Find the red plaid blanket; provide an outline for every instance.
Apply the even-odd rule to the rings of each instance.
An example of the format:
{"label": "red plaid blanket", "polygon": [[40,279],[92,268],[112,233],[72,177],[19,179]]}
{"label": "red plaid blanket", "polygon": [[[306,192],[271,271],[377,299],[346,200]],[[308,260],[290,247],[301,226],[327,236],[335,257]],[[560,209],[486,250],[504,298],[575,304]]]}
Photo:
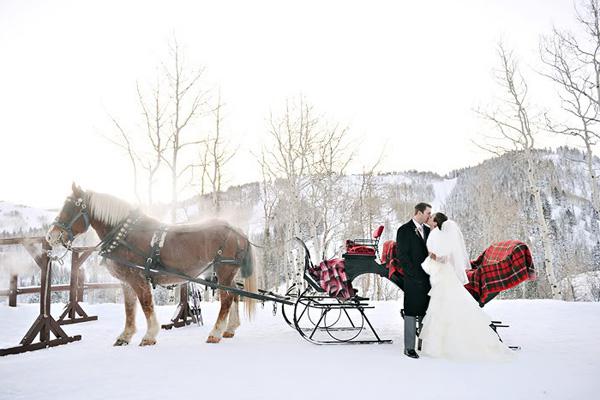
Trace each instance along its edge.
{"label": "red plaid blanket", "polygon": [[489,247],[475,260],[471,261],[471,266],[473,269],[467,271],[467,276],[469,280],[465,287],[481,304],[485,304],[491,295],[507,290],[527,280],[534,280],[536,276],[530,251],[526,244],[520,241],[514,240],[510,240],[493,244]]}
{"label": "red plaid blanket", "polygon": [[309,271],[310,275],[318,281],[320,286],[331,296],[343,299],[347,299],[354,295],[355,291],[352,287],[351,282],[348,281],[345,271],[345,264],[343,259],[329,259],[331,260],[324,261],[314,268],[310,268]]}

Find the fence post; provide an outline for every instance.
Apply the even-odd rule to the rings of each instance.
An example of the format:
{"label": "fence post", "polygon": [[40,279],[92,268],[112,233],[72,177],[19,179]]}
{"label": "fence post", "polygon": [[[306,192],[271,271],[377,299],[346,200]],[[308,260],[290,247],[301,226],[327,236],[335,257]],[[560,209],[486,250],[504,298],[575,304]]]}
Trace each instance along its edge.
{"label": "fence post", "polygon": [[77,292],[76,301],[79,302],[83,302],[84,298],[84,292],[85,274],[84,270],[80,269],[79,270],[77,284]]}
{"label": "fence post", "polygon": [[15,274],[10,276],[9,291],[9,306],[12,307],[16,307],[17,303],[17,291],[18,275]]}
{"label": "fence post", "polygon": [[[40,298],[40,314],[45,318],[51,318],[51,290],[52,268],[52,262],[48,256],[47,251],[51,249],[51,248],[47,242],[43,240],[42,245],[42,253],[36,261],[41,269]],[[50,330],[48,324],[43,324],[40,331],[40,342],[48,342],[50,339]]]}
{"label": "fence post", "polygon": [[170,329],[176,326],[176,328],[188,325],[196,321],[196,318],[192,311],[188,301],[188,283],[184,283],[179,286],[179,303],[175,311],[174,315],[171,319],[172,323],[160,325],[164,329]]}
{"label": "fence post", "polygon": [[68,324],[93,320],[97,320],[98,316],[88,316],[79,303],[83,298],[84,277],[83,273],[80,269],[85,260],[92,254],[93,250],[89,249],[81,252],[77,251],[72,251],[71,266],[71,270],[69,290],[69,301],[58,320],[58,324]]}

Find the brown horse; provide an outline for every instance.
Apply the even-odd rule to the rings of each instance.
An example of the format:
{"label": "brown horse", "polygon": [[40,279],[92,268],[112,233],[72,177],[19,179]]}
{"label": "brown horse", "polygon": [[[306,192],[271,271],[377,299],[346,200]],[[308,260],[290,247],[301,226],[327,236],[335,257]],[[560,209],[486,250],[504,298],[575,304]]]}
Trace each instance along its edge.
{"label": "brown horse", "polygon": [[[247,237],[222,220],[213,220],[200,224],[178,225],[165,225],[143,214],[125,202],[109,195],[84,190],[73,184],[72,191],[47,234],[47,241],[53,246],[61,244],[69,249],[74,238],[83,233],[91,226],[101,239],[100,254],[105,256],[108,269],[112,275],[122,281],[126,316],[125,327],[122,333],[118,336],[114,345],[119,346],[128,344],[136,330],[135,324],[136,296],[140,302],[147,320],[147,331],[139,345],[155,345],[159,327],[155,312],[150,280],[143,268],[149,260],[158,259],[162,265],[191,277],[196,277],[209,267],[213,267],[220,285],[231,286],[239,269],[245,279],[245,290],[256,292],[256,277],[251,245]],[[207,339],[207,343],[218,343],[222,337],[231,338],[240,324],[238,308],[239,296],[220,290],[221,305],[217,320]],[[162,285],[170,285],[185,281],[176,277],[154,274],[151,283]],[[251,317],[254,310],[254,301],[244,297],[247,313]],[[142,268],[132,268],[133,264]]]}

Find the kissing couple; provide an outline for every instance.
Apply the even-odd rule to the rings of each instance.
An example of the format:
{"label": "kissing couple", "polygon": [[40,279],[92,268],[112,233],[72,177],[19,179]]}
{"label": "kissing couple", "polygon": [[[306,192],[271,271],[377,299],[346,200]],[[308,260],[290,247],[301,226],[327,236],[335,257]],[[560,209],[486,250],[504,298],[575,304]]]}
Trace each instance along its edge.
{"label": "kissing couple", "polygon": [[491,321],[464,287],[467,282],[466,270],[470,268],[470,262],[463,236],[458,224],[439,211],[433,215],[431,205],[424,203],[415,205],[413,218],[398,229],[396,241],[398,261],[404,268],[404,354],[412,358],[419,358],[415,345],[418,321],[419,325],[419,341],[422,341],[422,352],[426,356],[468,360],[503,360],[511,358],[513,354],[509,348],[501,342],[490,326]]}

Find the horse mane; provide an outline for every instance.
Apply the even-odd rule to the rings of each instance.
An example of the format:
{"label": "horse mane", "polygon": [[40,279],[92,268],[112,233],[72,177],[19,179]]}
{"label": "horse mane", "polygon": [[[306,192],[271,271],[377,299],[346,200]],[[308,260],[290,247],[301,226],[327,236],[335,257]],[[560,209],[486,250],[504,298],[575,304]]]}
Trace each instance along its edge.
{"label": "horse mane", "polygon": [[101,193],[97,193],[89,190],[86,195],[90,213],[93,217],[111,226],[115,225],[127,217],[135,208],[128,203],[111,195]]}

